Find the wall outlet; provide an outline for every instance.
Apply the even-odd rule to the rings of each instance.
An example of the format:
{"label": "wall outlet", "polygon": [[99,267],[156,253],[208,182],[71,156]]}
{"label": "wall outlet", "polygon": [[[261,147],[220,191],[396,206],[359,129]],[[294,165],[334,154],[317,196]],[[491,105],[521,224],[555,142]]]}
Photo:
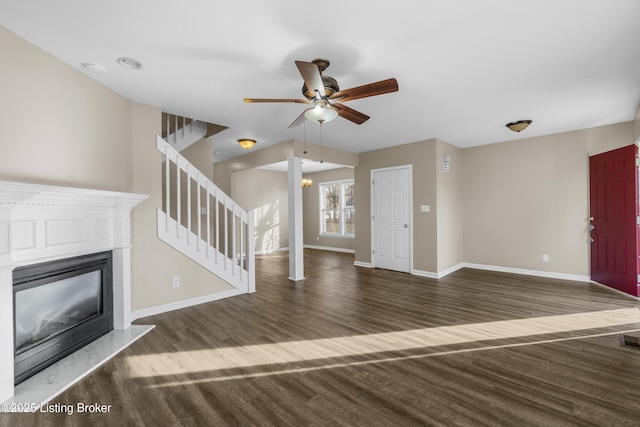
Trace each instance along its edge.
{"label": "wall outlet", "polygon": [[172,282],[173,287],[176,288],[180,286],[180,277],[173,277]]}
{"label": "wall outlet", "polygon": [[549,255],[547,254],[543,254],[542,257],[543,262],[548,262],[549,260]]}

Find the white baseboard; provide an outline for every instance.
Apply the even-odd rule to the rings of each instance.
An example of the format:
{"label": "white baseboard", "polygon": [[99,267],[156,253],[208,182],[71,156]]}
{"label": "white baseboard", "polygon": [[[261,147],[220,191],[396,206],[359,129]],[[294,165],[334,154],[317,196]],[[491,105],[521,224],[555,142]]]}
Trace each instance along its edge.
{"label": "white baseboard", "polygon": [[[585,282],[592,282],[589,276],[578,275],[554,272],[514,268],[470,263],[463,262],[446,269],[439,272],[434,272],[412,269],[410,274],[426,278],[439,279],[444,277],[462,268],[470,268],[491,271],[510,273],[533,276],[566,280]],[[363,267],[372,268],[371,263],[356,261],[353,265]]]}
{"label": "white baseboard", "polygon": [[428,278],[437,279],[439,278],[437,273],[426,271],[414,269],[412,269],[410,273],[411,274],[416,276]]}
{"label": "white baseboard", "polygon": [[364,262],[358,261],[354,261],[354,266],[368,268],[372,268],[372,267],[371,263]]}
{"label": "white baseboard", "polygon": [[444,277],[464,267],[463,263],[458,264],[446,269],[436,273],[427,271],[418,270],[416,269],[412,269],[411,274],[422,277],[437,279],[443,278]]}
{"label": "white baseboard", "polygon": [[146,317],[156,315],[205,303],[236,296],[247,293],[238,289],[232,289],[225,291],[200,297],[184,300],[162,305],[138,310],[132,312],[132,321],[135,320]]}
{"label": "white baseboard", "polygon": [[510,273],[533,276],[566,280],[586,282],[592,282],[589,276],[578,275],[546,271],[534,270],[488,265],[469,263],[462,263],[462,267],[491,271]]}
{"label": "white baseboard", "polygon": [[347,253],[355,254],[355,250],[352,249],[340,248],[322,246],[310,245],[304,245],[303,247],[305,248],[322,250],[329,251]]}

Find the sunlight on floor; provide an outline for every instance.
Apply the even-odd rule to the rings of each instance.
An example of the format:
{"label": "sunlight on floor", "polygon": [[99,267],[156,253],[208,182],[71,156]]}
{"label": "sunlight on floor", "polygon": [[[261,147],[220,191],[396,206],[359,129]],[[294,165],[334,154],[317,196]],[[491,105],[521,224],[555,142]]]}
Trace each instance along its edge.
{"label": "sunlight on floor", "polygon": [[[576,331],[640,323],[640,310],[636,308],[628,308],[594,312],[449,326],[363,335],[242,346],[158,354],[134,356],[128,358],[132,377],[145,377],[163,375],[172,376],[197,372],[233,369],[346,357],[361,356],[379,353],[434,347],[455,344]],[[579,338],[597,335],[592,333]]]}

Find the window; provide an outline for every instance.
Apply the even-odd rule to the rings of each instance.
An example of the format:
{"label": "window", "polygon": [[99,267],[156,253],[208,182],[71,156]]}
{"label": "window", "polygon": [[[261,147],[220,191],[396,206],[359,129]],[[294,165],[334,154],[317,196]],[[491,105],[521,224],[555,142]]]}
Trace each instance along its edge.
{"label": "window", "polygon": [[349,237],[354,237],[355,233],[355,188],[353,179],[352,180],[338,181],[322,183],[319,185],[320,191],[320,233],[326,235]]}

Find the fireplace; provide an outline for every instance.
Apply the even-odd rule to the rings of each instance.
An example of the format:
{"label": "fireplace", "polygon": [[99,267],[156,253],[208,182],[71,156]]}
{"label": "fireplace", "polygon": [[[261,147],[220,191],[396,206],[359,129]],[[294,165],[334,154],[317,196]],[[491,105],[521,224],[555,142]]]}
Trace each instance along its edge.
{"label": "fireplace", "polygon": [[[103,336],[120,336],[131,330],[131,237],[130,216],[132,208],[149,196],[138,194],[0,181],[0,403],[13,398],[16,390],[15,383],[36,371],[45,355],[77,334],[89,336],[104,334],[110,327],[113,331]],[[60,309],[67,314],[47,313],[48,308],[29,309],[20,308],[24,301],[33,298],[27,305],[40,304],[44,298],[33,297],[37,285],[42,285],[43,291],[57,296],[61,292],[68,293],[70,306]],[[86,346],[46,369],[43,374],[83,352]],[[65,271],[62,275],[47,283],[45,270]],[[35,375],[19,384],[21,391],[41,375]],[[81,264],[79,273],[67,264],[70,259]],[[73,344],[61,353],[72,353],[75,347],[84,344],[82,338],[80,344]],[[75,285],[88,279],[81,292]],[[22,326],[23,318],[30,319],[31,326]],[[103,253],[110,253],[110,260],[102,259]],[[24,368],[26,359],[32,359],[28,364],[35,365]],[[99,276],[100,288],[96,284]],[[110,275],[109,281],[102,280]],[[89,296],[94,298],[89,304]]]}
{"label": "fireplace", "polygon": [[100,253],[54,261],[17,268],[13,271],[15,356],[14,377],[17,384],[112,330],[113,326],[112,255],[110,251]]}

